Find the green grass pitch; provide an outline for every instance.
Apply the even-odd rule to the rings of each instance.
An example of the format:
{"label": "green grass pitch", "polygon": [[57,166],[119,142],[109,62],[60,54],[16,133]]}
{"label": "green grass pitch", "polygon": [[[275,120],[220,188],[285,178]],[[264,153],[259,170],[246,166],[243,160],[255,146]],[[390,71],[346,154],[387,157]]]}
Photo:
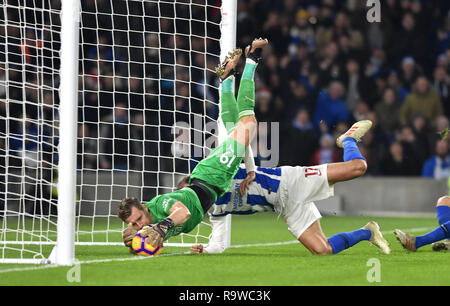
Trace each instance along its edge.
{"label": "green grass pitch", "polygon": [[[79,282],[69,282],[67,276],[71,267],[57,267],[41,265],[0,264],[0,285],[133,285],[230,286],[267,286],[319,285],[450,285],[450,252],[433,252],[430,246],[426,246],[413,253],[405,252],[395,238],[392,232],[396,227],[418,235],[423,234],[437,227],[437,221],[433,218],[379,218],[357,217],[324,217],[321,222],[323,230],[327,236],[360,228],[370,220],[374,220],[378,222],[385,237],[391,244],[392,251],[390,255],[381,254],[377,248],[364,241],[355,246],[336,255],[318,256],[311,255],[300,243],[294,243],[294,238],[288,231],[283,219],[272,213],[263,213],[250,216],[234,216],[232,227],[232,247],[223,254],[192,255],[183,253],[189,250],[185,248],[166,247],[160,256],[152,257],[131,256],[123,246],[76,246],[76,258],[79,262]],[[380,282],[369,282],[367,276],[372,267],[367,263],[374,258],[380,261],[379,269]]]}

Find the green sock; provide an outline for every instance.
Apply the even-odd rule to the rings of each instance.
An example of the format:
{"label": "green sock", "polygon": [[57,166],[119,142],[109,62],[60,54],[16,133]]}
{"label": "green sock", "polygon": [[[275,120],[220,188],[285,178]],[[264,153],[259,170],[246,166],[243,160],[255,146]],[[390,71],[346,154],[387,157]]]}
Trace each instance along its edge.
{"label": "green sock", "polygon": [[238,116],[238,109],[236,99],[234,93],[233,94],[234,77],[230,77],[222,82],[221,91],[221,113],[220,115],[225,126],[228,134],[230,134],[236,126],[239,119]]}
{"label": "green sock", "polygon": [[238,95],[237,101],[239,113],[239,119],[246,116],[250,116],[254,115],[255,99],[255,89],[254,76],[257,65],[254,61],[247,59],[243,74],[241,80]]}

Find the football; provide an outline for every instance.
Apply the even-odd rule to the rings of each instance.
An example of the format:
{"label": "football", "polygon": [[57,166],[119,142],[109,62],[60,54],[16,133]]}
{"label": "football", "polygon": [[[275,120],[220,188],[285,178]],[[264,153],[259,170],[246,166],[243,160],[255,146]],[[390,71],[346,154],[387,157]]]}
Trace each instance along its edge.
{"label": "football", "polygon": [[140,230],[133,239],[132,242],[132,249],[134,250],[135,254],[145,256],[155,256],[159,254],[163,250],[163,246],[162,245],[155,248],[149,242],[148,244],[149,239],[148,238],[150,237],[144,237],[143,238],[142,233],[145,229],[145,228],[141,230]]}

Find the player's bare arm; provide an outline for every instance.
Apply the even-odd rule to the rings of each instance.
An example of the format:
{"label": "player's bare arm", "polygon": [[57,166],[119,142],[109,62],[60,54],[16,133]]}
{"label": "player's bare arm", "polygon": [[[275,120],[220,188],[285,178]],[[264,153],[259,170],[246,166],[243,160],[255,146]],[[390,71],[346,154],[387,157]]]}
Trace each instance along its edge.
{"label": "player's bare arm", "polygon": [[247,173],[247,177],[242,181],[239,187],[239,192],[241,196],[243,196],[249,188],[249,184],[254,181],[255,177],[256,179],[256,175],[255,171],[251,171]]}
{"label": "player's bare arm", "polygon": [[179,202],[175,202],[169,210],[169,216],[160,222],[152,226],[146,231],[142,233],[143,237],[148,236],[151,244],[154,248],[162,244],[166,235],[169,230],[175,226],[180,225],[184,223],[190,218],[191,214],[188,208],[182,203],[178,201]]}

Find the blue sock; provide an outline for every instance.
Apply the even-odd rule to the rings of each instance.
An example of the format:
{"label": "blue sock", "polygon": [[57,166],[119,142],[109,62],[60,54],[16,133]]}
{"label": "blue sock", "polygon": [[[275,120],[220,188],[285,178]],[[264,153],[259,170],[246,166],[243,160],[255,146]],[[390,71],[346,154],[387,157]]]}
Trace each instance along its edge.
{"label": "blue sock", "polygon": [[441,225],[449,221],[450,221],[450,207],[448,206],[438,206],[436,207],[437,213],[437,218],[440,225]]}
{"label": "blue sock", "polygon": [[422,236],[417,236],[416,239],[416,248],[419,248],[425,245],[426,245],[445,239],[450,239],[450,221],[445,222],[447,223],[442,224],[436,229],[431,232],[426,234]]}
{"label": "blue sock", "polygon": [[361,159],[366,160],[361,154],[357,145],[356,139],[348,137],[350,138],[348,138],[344,139],[343,143],[344,157],[343,155],[344,162],[345,162],[357,159]]}
{"label": "blue sock", "polygon": [[348,248],[349,248],[363,240],[370,240],[371,236],[371,231],[366,229],[360,229],[352,232],[344,233],[340,233],[328,238],[328,240],[333,250],[333,254],[336,254]]}

